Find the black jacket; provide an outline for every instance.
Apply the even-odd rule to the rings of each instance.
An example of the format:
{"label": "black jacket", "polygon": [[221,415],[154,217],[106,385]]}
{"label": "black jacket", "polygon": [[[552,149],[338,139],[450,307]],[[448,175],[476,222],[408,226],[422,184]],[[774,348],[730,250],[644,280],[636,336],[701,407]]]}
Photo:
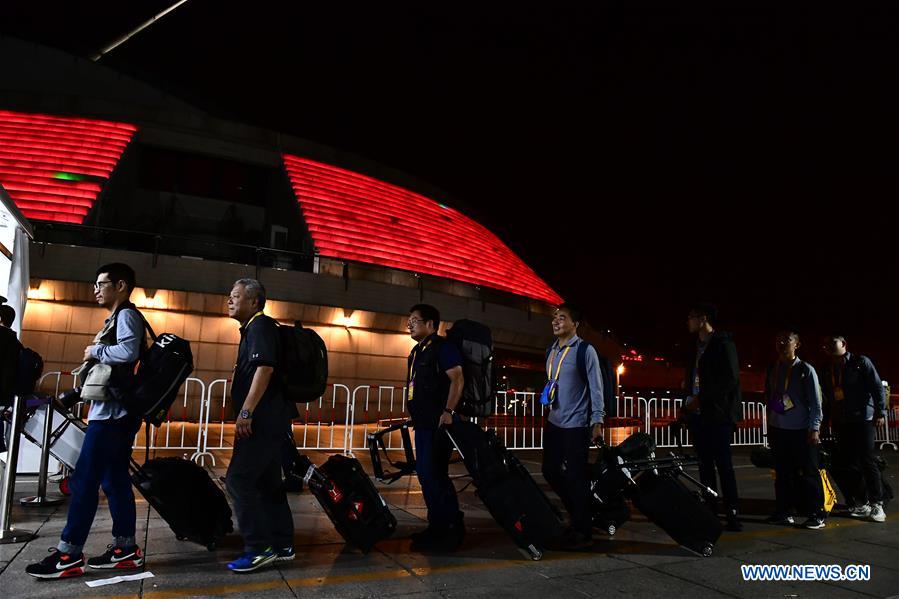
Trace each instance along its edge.
{"label": "black jacket", "polygon": [[[698,367],[700,383],[698,398],[700,411],[700,418],[704,421],[717,424],[736,423],[742,419],[742,402],[739,372],[739,364],[735,345],[729,332],[713,332],[706,348],[699,361]],[[688,358],[686,373],[685,388],[688,394],[692,392],[697,349],[694,347]]]}
{"label": "black jacket", "polygon": [[[833,363],[828,364],[822,371],[821,381],[825,423],[829,420],[835,424],[843,422],[859,422],[868,421],[883,416],[886,410],[886,402],[885,391],[880,378],[871,360],[864,355],[847,353],[845,362],[835,373]],[[834,385],[835,381],[843,388],[844,400],[837,402],[834,396]]]}
{"label": "black jacket", "polygon": [[0,406],[10,406],[15,391],[16,373],[19,361],[19,354],[22,347],[15,333],[11,330],[5,327],[0,326]]}
{"label": "black jacket", "polygon": [[[413,399],[406,404],[415,429],[436,429],[447,402],[451,383],[449,377],[440,368],[440,353],[446,338],[434,334],[414,347],[407,360],[407,373],[412,374],[414,368],[414,386]],[[409,377],[407,377],[407,389],[410,383]]]}

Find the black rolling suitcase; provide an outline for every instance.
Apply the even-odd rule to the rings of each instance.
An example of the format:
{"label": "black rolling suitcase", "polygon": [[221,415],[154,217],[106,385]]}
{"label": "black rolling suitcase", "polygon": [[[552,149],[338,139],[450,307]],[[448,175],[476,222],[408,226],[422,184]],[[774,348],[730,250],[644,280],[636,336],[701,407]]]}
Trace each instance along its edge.
{"label": "black rolling suitcase", "polygon": [[630,482],[621,469],[626,460],[639,460],[646,461],[654,459],[656,446],[652,437],[642,432],[638,432],[631,435],[617,446],[609,447],[603,444],[595,462],[591,466],[590,474],[591,508],[593,526],[613,536],[622,525],[630,519],[630,510],[626,501],[625,490]]}
{"label": "black rolling suitcase", "polygon": [[518,547],[534,560],[541,559],[545,548],[562,535],[562,522],[557,512],[527,470],[513,454],[506,449],[493,431],[485,432],[478,425],[468,422],[457,422],[447,429],[448,435],[463,459],[463,463],[473,479],[477,494],[495,520],[509,535]]}
{"label": "black rolling suitcase", "polygon": [[719,520],[703,502],[678,479],[676,472],[647,470],[641,472],[634,477],[636,488],[631,488],[632,499],[635,506],[650,520],[662,529],[680,545],[702,556],[710,556],[714,546],[722,532],[722,526]]}
{"label": "black rolling suitcase", "polygon": [[189,540],[206,546],[211,552],[225,536],[233,531],[232,513],[223,491],[210,477],[206,470],[193,462],[180,458],[159,458],[148,461],[142,466],[131,460],[131,477],[133,483],[148,502],[168,524],[179,540]]}
{"label": "black rolling suitcase", "polygon": [[305,456],[301,456],[298,463],[300,469],[306,471],[305,478],[309,488],[331,520],[339,534],[349,543],[357,547],[363,552],[367,552],[379,541],[390,536],[395,530],[397,523],[389,508],[363,469],[358,460],[338,454],[331,456],[322,466],[317,467]]}
{"label": "black rolling suitcase", "polygon": [[627,481],[619,469],[609,464],[605,456],[601,453],[598,459],[591,467],[591,482],[590,480],[592,522],[594,527],[606,532],[609,536],[613,536],[622,525],[630,519],[630,511],[626,501],[624,490]]}

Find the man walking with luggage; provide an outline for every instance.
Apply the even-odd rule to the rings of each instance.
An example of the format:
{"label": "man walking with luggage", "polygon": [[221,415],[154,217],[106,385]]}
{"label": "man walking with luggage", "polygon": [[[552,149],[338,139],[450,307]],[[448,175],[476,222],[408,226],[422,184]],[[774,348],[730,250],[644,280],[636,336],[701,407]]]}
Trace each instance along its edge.
{"label": "man walking with luggage", "polygon": [[409,355],[407,386],[408,407],[413,424],[417,474],[427,508],[428,525],[426,529],[412,535],[412,550],[454,551],[461,545],[465,533],[463,514],[459,509],[458,499],[448,471],[451,448],[448,437],[442,428],[453,423],[456,407],[460,400],[464,384],[461,355],[456,347],[439,335],[440,313],[435,307],[425,304],[417,304],[411,308],[407,326],[411,336],[417,343]]}
{"label": "man walking with luggage", "polygon": [[[96,569],[134,569],[143,565],[143,555],[136,543],[136,510],[129,469],[129,465],[134,437],[140,426],[140,420],[128,414],[122,403],[112,398],[111,388],[115,388],[118,394],[126,393],[134,376],[134,368],[145,345],[145,327],[143,318],[129,299],[135,284],[135,272],[128,266],[119,262],[100,267],[96,272],[94,292],[97,303],[111,313],[93,344],[84,349],[85,366],[81,369],[82,385],[86,380],[94,387],[85,438],[71,480],[71,495],[66,524],[59,543],[43,561],[26,566],[26,573],[37,578],[50,579],[84,575],[84,565]],[[107,498],[113,522],[112,533],[114,538],[104,554],[85,561],[83,549],[96,513],[101,485]],[[103,371],[111,367],[108,376],[89,375],[91,370]]]}
{"label": "man walking with luggage", "polygon": [[226,487],[234,502],[235,513],[245,546],[245,552],[226,566],[235,573],[251,572],[273,562],[293,559],[293,521],[282,479],[281,446],[297,409],[283,396],[283,387],[275,372],[281,361],[281,349],[277,322],[263,313],[266,301],[266,290],[256,279],[240,279],[234,284],[228,299],[228,315],[240,323],[240,341],[231,392],[236,421],[233,456],[226,475]]}
{"label": "man walking with luggage", "polygon": [[875,522],[884,522],[886,517],[883,507],[883,492],[880,472],[875,460],[874,451],[875,428],[883,426],[886,407],[885,391],[876,369],[870,359],[865,356],[848,352],[846,340],[842,335],[834,335],[826,338],[823,348],[830,358],[822,383],[827,417],[835,431],[837,444],[850,477],[850,488],[846,493],[851,517],[870,519]]}
{"label": "man walking with luggage", "polygon": [[556,339],[549,350],[545,366],[549,380],[540,400],[550,409],[544,430],[544,446],[542,470],[544,477],[562,501],[570,517],[571,525],[559,543],[563,549],[582,550],[592,546],[592,519],[591,515],[588,458],[590,444],[601,439],[604,413],[602,376],[597,351],[577,335],[577,330],[583,318],[579,309],[564,304],[555,311],[552,321],[552,329]]}
{"label": "man walking with luggage", "polygon": [[797,357],[797,351],[801,344],[797,332],[788,329],[777,333],[775,348],[779,358],[767,371],[765,393],[768,412],[768,438],[773,450],[776,477],[775,482],[776,512],[766,520],[772,524],[794,524],[790,511],[793,506],[808,519],[801,525],[808,529],[825,528],[824,496],[818,461],[820,439],[819,430],[822,416],[820,387],[815,369]]}
{"label": "man walking with luggage", "polygon": [[697,336],[697,343],[687,363],[685,387],[689,395],[683,407],[685,413],[699,416],[695,420],[695,445],[700,464],[701,483],[717,491],[716,469],[721,482],[726,512],[727,530],[742,531],[742,525],[738,518],[738,493],[735,473],[732,462],[731,443],[736,424],[742,417],[741,393],[737,352],[730,334],[714,330],[718,315],[717,308],[710,304],[699,304],[689,311],[687,322],[689,332]]}

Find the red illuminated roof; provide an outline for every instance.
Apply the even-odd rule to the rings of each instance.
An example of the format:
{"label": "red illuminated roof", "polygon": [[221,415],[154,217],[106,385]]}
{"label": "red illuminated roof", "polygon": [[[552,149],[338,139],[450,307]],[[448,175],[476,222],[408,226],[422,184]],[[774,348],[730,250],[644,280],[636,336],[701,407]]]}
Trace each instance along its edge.
{"label": "red illuminated roof", "polygon": [[426,197],[376,179],[329,165],[290,155],[283,155],[284,163],[316,247],[321,255],[438,276],[501,290],[557,304],[562,299],[495,235],[473,220]]}
{"label": "red illuminated roof", "polygon": [[0,182],[26,218],[81,224],[94,203],[103,183],[108,178],[137,129],[134,125],[97,120],[15,112],[0,110]]}

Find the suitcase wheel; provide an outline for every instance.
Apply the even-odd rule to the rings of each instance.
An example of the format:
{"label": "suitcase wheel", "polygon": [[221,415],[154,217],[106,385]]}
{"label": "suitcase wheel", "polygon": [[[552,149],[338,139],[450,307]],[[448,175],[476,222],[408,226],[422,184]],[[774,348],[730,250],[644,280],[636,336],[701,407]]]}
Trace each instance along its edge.
{"label": "suitcase wheel", "polygon": [[70,496],[71,494],[70,481],[68,475],[59,481],[58,485],[60,493],[66,496]]}
{"label": "suitcase wheel", "polygon": [[704,557],[709,557],[712,555],[713,551],[713,545],[711,544],[706,544],[703,548],[700,554]]}
{"label": "suitcase wheel", "polygon": [[180,541],[186,541],[187,539],[187,537],[182,535],[176,535],[176,539]]}
{"label": "suitcase wheel", "polygon": [[206,546],[207,550],[211,552],[216,550],[217,546],[215,541],[208,543]]}

